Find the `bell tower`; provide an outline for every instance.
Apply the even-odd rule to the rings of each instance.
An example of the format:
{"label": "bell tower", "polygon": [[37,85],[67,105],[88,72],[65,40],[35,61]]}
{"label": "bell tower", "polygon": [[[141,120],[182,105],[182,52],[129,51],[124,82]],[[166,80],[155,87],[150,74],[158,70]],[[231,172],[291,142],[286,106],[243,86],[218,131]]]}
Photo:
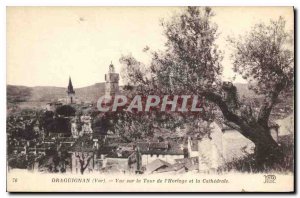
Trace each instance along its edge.
{"label": "bell tower", "polygon": [[115,95],[119,93],[119,74],[115,72],[115,69],[113,64],[111,63],[109,66],[109,70],[107,74],[105,74],[105,95]]}
{"label": "bell tower", "polygon": [[71,104],[75,103],[75,91],[74,91],[71,79],[71,77],[69,77],[69,83],[67,89],[67,104]]}

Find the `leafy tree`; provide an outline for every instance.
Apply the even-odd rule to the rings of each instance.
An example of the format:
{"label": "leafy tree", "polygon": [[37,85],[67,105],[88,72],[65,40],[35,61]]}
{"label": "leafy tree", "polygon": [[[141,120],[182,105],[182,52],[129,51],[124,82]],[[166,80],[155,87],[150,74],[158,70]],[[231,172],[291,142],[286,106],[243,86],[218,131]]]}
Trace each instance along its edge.
{"label": "leafy tree", "polygon": [[[62,117],[55,117],[53,112],[49,111],[47,111],[41,116],[40,121],[40,123],[43,128],[44,128],[45,132],[49,135],[49,133],[63,133],[69,135],[71,135],[71,127],[70,118]],[[64,109],[62,109],[58,111],[63,113]],[[66,108],[70,110],[68,107]]]}
{"label": "leafy tree", "polygon": [[54,120],[54,113],[51,111],[47,111],[43,113],[40,119],[41,128],[42,127],[43,127],[46,134],[46,135],[50,135],[49,134],[51,131],[51,127]]}
{"label": "leafy tree", "polygon": [[[164,29],[164,34],[167,39],[164,51],[152,52],[152,61],[148,67],[131,56],[122,56],[119,61],[125,66],[123,78],[129,83],[126,87],[134,88],[135,93],[143,94],[168,95],[196,95],[203,96],[209,103],[205,120],[210,120],[220,111],[225,123],[237,130],[244,136],[254,142],[256,149],[256,161],[259,168],[275,165],[282,159],[281,149],[271,136],[269,130],[269,118],[272,109],[275,105],[280,94],[292,88],[294,74],[293,63],[294,59],[292,50],[288,48],[289,35],[285,30],[285,24],[282,18],[277,21],[271,21],[270,25],[259,24],[253,27],[251,31],[239,39],[231,39],[230,43],[234,46],[233,60],[234,70],[239,73],[250,82],[252,89],[265,97],[258,112],[250,106],[238,100],[238,94],[234,84],[227,82],[222,82],[221,78],[222,72],[222,54],[215,43],[217,36],[217,25],[212,22],[213,12],[211,8],[188,7],[181,13],[175,16],[166,22],[161,22]],[[189,119],[183,119],[181,124],[198,122],[199,118],[190,116]],[[176,118],[177,114],[172,116]]]}
{"label": "leafy tree", "polygon": [[55,118],[50,127],[52,133],[64,133],[70,135],[71,135],[71,127],[70,120],[68,118],[64,118],[58,117],[56,118]]}
{"label": "leafy tree", "polygon": [[16,168],[25,169],[33,166],[35,161],[36,161],[36,156],[31,154],[27,155],[27,156],[24,154],[16,154],[18,155],[13,154],[13,155],[8,156],[8,166],[12,168]]}
{"label": "leafy tree", "polygon": [[25,129],[19,134],[19,138],[20,137],[26,140],[32,140],[37,138],[39,136],[34,132],[33,127],[33,123],[30,124],[25,126]]}
{"label": "leafy tree", "polygon": [[91,160],[92,160],[93,156],[86,153],[78,153],[75,155],[78,159],[80,164],[80,173],[83,174],[86,169],[89,165]]}
{"label": "leafy tree", "polygon": [[11,114],[7,117],[7,133],[10,134],[13,139],[19,139],[32,140],[38,138],[39,135],[35,132],[33,128],[34,128],[36,121],[40,120],[41,113],[40,111],[25,109],[23,109],[23,110],[17,113]]}
{"label": "leafy tree", "polygon": [[94,115],[94,118],[92,122],[92,127],[93,131],[95,134],[99,134],[106,135],[109,130],[113,130],[112,122],[111,121],[112,119],[109,113],[105,113],[107,114],[102,114]]}
{"label": "leafy tree", "polygon": [[[239,123],[239,127],[242,134],[247,137],[255,143],[257,159],[260,164],[267,160],[271,163],[282,159],[282,153],[277,144],[270,135],[269,130],[269,121],[271,113],[278,101],[280,95],[293,92],[294,76],[294,63],[293,44],[291,34],[285,30],[285,20],[281,17],[275,21],[271,20],[269,24],[256,24],[249,33],[237,39],[229,39],[234,48],[234,53],[232,54],[234,70],[244,77],[244,79],[248,80],[251,89],[264,97],[263,101],[257,111],[253,110],[244,118],[235,119],[235,123]],[[291,99],[290,104],[294,103]]]}
{"label": "leafy tree", "polygon": [[67,117],[74,116],[75,116],[76,111],[75,108],[71,107],[73,106],[67,105],[63,105],[61,106],[56,109],[56,113],[59,115]]}

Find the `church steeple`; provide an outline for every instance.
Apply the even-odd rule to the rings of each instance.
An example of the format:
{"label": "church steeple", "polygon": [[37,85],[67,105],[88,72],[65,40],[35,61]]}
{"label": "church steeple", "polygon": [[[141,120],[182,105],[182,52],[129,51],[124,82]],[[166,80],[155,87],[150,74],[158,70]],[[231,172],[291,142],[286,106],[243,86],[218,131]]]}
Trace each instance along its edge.
{"label": "church steeple", "polygon": [[67,92],[69,94],[75,94],[75,90],[74,92],[72,82],[71,80],[71,77],[69,77],[69,82]]}
{"label": "church steeple", "polygon": [[69,83],[67,89],[67,98],[66,100],[67,104],[71,104],[75,102],[75,91],[74,91],[70,75],[69,77]]}

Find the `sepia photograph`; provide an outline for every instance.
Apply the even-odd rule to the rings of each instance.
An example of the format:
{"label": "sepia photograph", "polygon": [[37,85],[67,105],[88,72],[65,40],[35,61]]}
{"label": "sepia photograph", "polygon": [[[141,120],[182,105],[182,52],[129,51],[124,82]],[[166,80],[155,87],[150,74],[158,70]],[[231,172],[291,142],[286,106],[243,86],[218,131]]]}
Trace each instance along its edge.
{"label": "sepia photograph", "polygon": [[295,109],[294,6],[275,7],[226,7],[204,6],[160,7],[128,7],[80,6],[74,7],[56,6],[7,6],[6,11],[6,178],[8,192],[285,192],[290,193],[295,192]]}

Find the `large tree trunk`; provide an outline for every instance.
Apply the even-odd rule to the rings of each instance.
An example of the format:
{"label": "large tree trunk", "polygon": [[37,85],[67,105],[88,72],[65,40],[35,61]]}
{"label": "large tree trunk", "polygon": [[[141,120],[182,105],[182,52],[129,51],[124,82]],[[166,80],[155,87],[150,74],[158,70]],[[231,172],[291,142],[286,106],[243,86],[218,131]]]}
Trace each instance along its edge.
{"label": "large tree trunk", "polygon": [[273,138],[270,132],[268,125],[264,123],[260,123],[252,119],[252,120],[247,119],[240,117],[239,125],[231,125],[229,122],[228,125],[236,128],[243,136],[252,141],[255,145],[255,166],[254,168],[258,171],[267,171],[274,168],[280,167],[283,162],[284,156],[281,148]]}
{"label": "large tree trunk", "polygon": [[254,142],[255,146],[255,156],[257,167],[259,171],[263,171],[261,170],[267,171],[268,169],[275,168],[282,163],[283,163],[283,154],[281,149],[277,143],[272,139],[268,139],[270,140],[258,141],[260,142]]}
{"label": "large tree trunk", "polygon": [[269,130],[268,123],[269,117],[274,103],[280,91],[281,90],[276,90],[271,98],[271,101],[265,103],[261,108],[258,118],[253,115],[252,110],[243,112],[240,115],[231,110],[221,96],[212,92],[201,92],[201,95],[205,96],[207,100],[208,100],[216,104],[220,109],[227,123],[226,124],[239,131],[240,133],[255,144],[255,158],[256,166],[259,171],[266,171],[272,168],[277,167],[277,165],[282,165],[284,157],[281,149],[272,137]]}
{"label": "large tree trunk", "polygon": [[256,167],[258,171],[266,171],[269,169],[275,168],[283,162],[284,157],[282,151],[280,147],[275,141],[271,135],[269,129],[264,127],[263,127],[257,123],[254,124],[252,124],[248,127],[252,130],[251,131],[250,133],[247,129],[245,132],[250,140],[255,144],[255,157]]}
{"label": "large tree trunk", "polygon": [[80,169],[81,174],[83,175],[83,174],[85,170],[82,166]]}

